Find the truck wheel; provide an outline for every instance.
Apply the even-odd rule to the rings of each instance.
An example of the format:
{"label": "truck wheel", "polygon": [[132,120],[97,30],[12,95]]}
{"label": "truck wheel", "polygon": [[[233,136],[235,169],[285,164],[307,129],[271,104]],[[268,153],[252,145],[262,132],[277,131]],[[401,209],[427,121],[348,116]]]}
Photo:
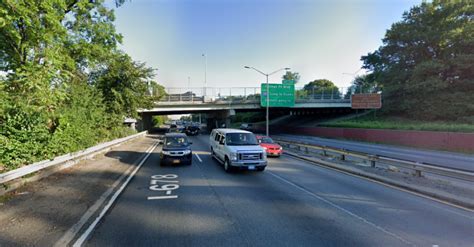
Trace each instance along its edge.
{"label": "truck wheel", "polygon": [[226,157],[224,164],[224,170],[228,173],[230,173],[232,170],[232,168],[230,164],[229,163],[228,159]]}

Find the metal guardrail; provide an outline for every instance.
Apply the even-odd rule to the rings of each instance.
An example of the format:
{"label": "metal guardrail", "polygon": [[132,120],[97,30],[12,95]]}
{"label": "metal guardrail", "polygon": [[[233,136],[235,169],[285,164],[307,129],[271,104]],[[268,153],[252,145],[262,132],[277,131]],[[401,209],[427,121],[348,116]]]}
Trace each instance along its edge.
{"label": "metal guardrail", "polygon": [[[159,102],[180,102],[195,103],[199,102],[204,103],[213,103],[219,101],[231,102],[250,101],[260,102],[260,96],[261,92],[259,87],[229,87],[225,88],[213,87],[191,88],[165,88],[166,94]],[[309,90],[302,88],[295,88],[295,101],[298,103],[345,103],[350,102],[350,97],[351,91],[347,88],[339,87],[341,88],[321,89],[316,88]]]}
{"label": "metal guardrail", "polygon": [[287,148],[291,145],[297,146],[299,149],[304,148],[306,153],[309,153],[309,149],[314,149],[321,150],[324,156],[327,156],[327,152],[335,153],[340,155],[340,160],[346,160],[346,156],[354,157],[369,161],[371,166],[372,167],[376,167],[376,163],[378,162],[398,167],[415,171],[415,176],[422,176],[422,172],[434,174],[442,176],[449,177],[466,181],[474,182],[474,173],[466,171],[429,164],[406,160],[392,158],[383,156],[364,153],[320,145],[283,140],[278,138],[273,138],[283,146],[288,145]]}
{"label": "metal guardrail", "polygon": [[47,168],[62,164],[67,162],[80,160],[86,156],[96,153],[105,149],[124,142],[132,139],[146,134],[146,131],[126,137],[107,142],[76,152],[71,153],[56,157],[51,160],[45,160],[28,165],[5,173],[0,174],[0,185],[8,182]]}

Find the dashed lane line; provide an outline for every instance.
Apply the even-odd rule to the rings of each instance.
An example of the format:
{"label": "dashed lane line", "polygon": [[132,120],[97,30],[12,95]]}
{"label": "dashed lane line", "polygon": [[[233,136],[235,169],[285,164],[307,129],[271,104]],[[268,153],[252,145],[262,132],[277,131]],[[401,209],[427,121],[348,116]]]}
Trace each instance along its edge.
{"label": "dashed lane line", "polygon": [[197,153],[194,153],[196,157],[199,161],[200,162],[202,163],[202,160]]}

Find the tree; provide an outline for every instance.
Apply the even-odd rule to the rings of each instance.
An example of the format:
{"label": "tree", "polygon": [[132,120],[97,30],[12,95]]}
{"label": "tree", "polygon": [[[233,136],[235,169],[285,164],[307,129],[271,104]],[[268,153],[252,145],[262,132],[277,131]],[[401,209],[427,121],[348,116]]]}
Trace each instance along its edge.
{"label": "tree", "polygon": [[166,123],[167,120],[168,122],[168,117],[164,115],[160,115],[158,116],[153,116],[152,119],[153,126],[157,127],[161,127],[159,126],[162,125]]}
{"label": "tree", "polygon": [[[116,56],[105,68],[96,72],[92,73],[89,80],[95,86],[101,91],[104,98],[104,102],[109,113],[115,114],[124,117],[138,117],[137,108],[148,108],[153,105],[154,95],[150,93],[149,83],[154,75],[153,69],[143,63],[135,62],[127,55],[122,53]],[[160,94],[158,86],[153,86],[159,92],[150,92]],[[162,95],[155,95],[159,97]]]}
{"label": "tree", "polygon": [[456,1],[436,0],[432,2],[424,2],[404,13],[401,21],[395,24],[387,31],[381,47],[372,53],[362,57],[364,64],[363,68],[370,70],[374,80],[384,86],[384,110],[392,114],[403,115],[419,119],[434,120],[438,119],[447,120],[454,120],[474,115],[474,50],[474,24],[473,20],[474,6],[473,1]]}
{"label": "tree", "polygon": [[[117,48],[123,36],[116,32],[113,22],[115,19],[113,10],[106,7],[104,0],[1,0],[0,6],[0,166],[8,169],[52,156],[85,148],[98,142],[129,134],[129,129],[122,126],[123,115],[134,116],[138,107],[146,107],[163,94],[161,88],[151,81],[152,69],[132,60]],[[117,6],[121,5],[125,0],[114,0]],[[150,95],[149,84],[152,90]]]}
{"label": "tree", "polygon": [[350,98],[350,95],[354,93],[377,93],[381,91],[382,90],[382,86],[378,84],[378,82],[374,80],[373,74],[367,74],[365,75],[357,76],[352,82],[346,93],[345,98]]}
{"label": "tree", "polygon": [[299,82],[300,78],[300,76],[298,72],[296,72],[286,71],[286,72],[282,77],[283,80],[294,80],[295,84]]}
{"label": "tree", "polygon": [[304,85],[302,92],[297,93],[297,95],[304,97],[304,96],[308,97],[319,98],[323,99],[324,98],[331,98],[336,99],[340,98],[340,93],[338,88],[332,81],[325,79],[318,79],[313,81],[312,81]]}

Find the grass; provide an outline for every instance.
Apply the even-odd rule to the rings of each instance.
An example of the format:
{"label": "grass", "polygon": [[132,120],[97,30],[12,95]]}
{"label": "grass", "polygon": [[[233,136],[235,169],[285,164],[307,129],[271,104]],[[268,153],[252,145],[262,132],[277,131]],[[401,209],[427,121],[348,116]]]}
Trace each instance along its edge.
{"label": "grass", "polygon": [[461,132],[474,132],[474,124],[456,122],[438,121],[428,121],[412,120],[400,117],[387,116],[375,117],[372,115],[367,115],[350,119],[329,121],[321,124],[318,126],[325,127],[357,128],[378,129],[409,130],[432,131]]}

